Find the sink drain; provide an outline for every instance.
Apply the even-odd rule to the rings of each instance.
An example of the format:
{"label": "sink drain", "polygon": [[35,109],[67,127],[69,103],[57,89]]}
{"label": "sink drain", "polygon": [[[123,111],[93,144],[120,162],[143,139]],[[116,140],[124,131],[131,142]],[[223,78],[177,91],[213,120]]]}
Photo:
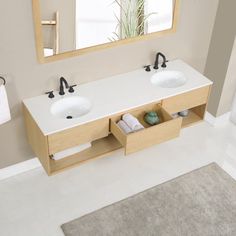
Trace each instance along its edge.
{"label": "sink drain", "polygon": [[70,116],[67,116],[66,119],[72,119],[74,117]]}

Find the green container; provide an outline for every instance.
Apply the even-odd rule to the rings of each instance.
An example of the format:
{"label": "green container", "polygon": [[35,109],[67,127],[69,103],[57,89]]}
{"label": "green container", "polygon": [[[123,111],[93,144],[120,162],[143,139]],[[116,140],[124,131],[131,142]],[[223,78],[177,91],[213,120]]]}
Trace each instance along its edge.
{"label": "green container", "polygon": [[160,119],[157,113],[155,112],[148,112],[144,117],[145,122],[149,124],[150,125],[155,125],[159,123],[160,123]]}

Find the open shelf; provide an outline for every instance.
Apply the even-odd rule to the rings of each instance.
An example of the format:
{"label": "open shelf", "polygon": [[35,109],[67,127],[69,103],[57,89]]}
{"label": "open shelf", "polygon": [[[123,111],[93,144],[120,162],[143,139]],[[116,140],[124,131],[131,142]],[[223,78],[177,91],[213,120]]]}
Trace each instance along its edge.
{"label": "open shelf", "polygon": [[190,109],[188,117],[184,117],[182,123],[182,128],[188,127],[198,122],[202,121],[202,118],[195,113],[191,110]]}
{"label": "open shelf", "polygon": [[193,125],[199,122],[203,121],[206,108],[206,104],[205,104],[189,109],[189,113],[187,117],[183,117],[182,126],[182,128],[185,128]]}
{"label": "open shelf", "polygon": [[116,150],[120,149],[122,147],[121,145],[111,133],[110,135],[106,137],[92,142],[92,147],[87,149],[83,151],[70,156],[69,156],[57,161],[50,159],[50,164],[51,174],[55,174],[63,170],[74,167],[75,165],[79,165],[88,161],[98,158],[103,157],[110,154]]}

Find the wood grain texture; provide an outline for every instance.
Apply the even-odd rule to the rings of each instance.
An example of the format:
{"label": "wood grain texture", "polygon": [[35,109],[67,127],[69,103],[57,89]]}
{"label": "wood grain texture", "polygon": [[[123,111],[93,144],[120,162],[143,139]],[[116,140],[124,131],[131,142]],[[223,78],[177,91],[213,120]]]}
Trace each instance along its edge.
{"label": "wood grain texture", "polygon": [[174,4],[173,19],[172,32],[176,32],[177,30],[177,26],[179,21],[180,13],[180,1],[182,0],[174,0],[173,2]]}
{"label": "wood grain texture", "polygon": [[55,31],[54,44],[54,54],[58,54],[59,52],[59,47],[60,49],[59,45],[60,41],[59,36],[60,35],[59,32],[60,34],[59,29],[60,23],[59,18],[60,20],[59,16],[59,12],[57,11],[55,14],[56,23],[55,27]]}
{"label": "wood grain texture", "polygon": [[79,145],[99,139],[108,136],[109,132],[109,118],[105,118],[98,120],[74,127],[54,134],[48,136],[49,149],[49,153],[51,154],[55,154],[56,153],[75,146]]}
{"label": "wood grain texture", "polygon": [[122,115],[126,113],[129,113],[137,117],[143,126],[147,128],[148,126],[148,125],[142,118],[145,114],[145,113],[156,109],[158,104],[159,104],[160,106],[161,102],[155,102],[153,103],[148,104],[123,112],[119,113],[111,117],[110,122],[110,132],[114,134],[114,136],[118,139],[120,143],[124,146],[126,145],[127,140],[126,136],[123,135],[123,131],[116,125],[117,122],[122,119]]}
{"label": "wood grain texture", "polygon": [[[62,171],[66,169],[109,154],[123,146],[125,149],[125,155],[130,154],[138,151],[153,145],[158,144],[179,136],[181,127],[187,127],[196,123],[204,119],[204,116],[210,91],[210,85],[187,93],[169,98],[157,103],[148,104],[108,117],[56,133],[48,136],[44,136],[31,115],[27,109],[23,104],[23,109],[27,132],[28,140],[33,150],[38,157],[48,175],[54,174]],[[133,114],[143,125],[146,129],[130,134],[126,134],[117,126],[116,122],[122,118],[125,113]],[[66,157],[58,161],[51,160],[49,156],[56,153],[78,145],[86,143],[87,142],[92,142],[92,147],[76,154]],[[144,115],[151,111],[156,111],[160,117],[161,123],[157,125],[153,126],[148,125],[144,120]],[[172,111],[181,111],[183,109],[190,109],[189,116],[183,119],[180,117],[174,120],[169,111],[165,110],[162,105],[167,106]],[[112,134],[109,134],[109,122],[110,124],[110,130]]]}
{"label": "wood grain texture", "polygon": [[62,53],[47,57],[44,57],[43,52],[43,42],[42,31],[40,13],[40,0],[32,0],[33,4],[33,10],[35,26],[36,38],[36,48],[38,55],[38,59],[40,63],[43,63],[54,62],[54,61],[66,59],[71,57],[78,56],[92,52],[105,49],[112,48],[112,47],[124,45],[130,43],[139,41],[148,40],[154,38],[165,36],[172,33],[175,33],[177,29],[177,25],[179,16],[180,0],[174,0],[173,21],[172,28],[167,30],[162,31],[136,37],[134,37],[117,41],[98,45],[90,47]]}
{"label": "wood grain texture", "polygon": [[209,99],[212,86],[209,86],[208,94],[207,96],[207,100],[206,104],[203,104],[199,106],[191,108],[188,116],[189,117],[183,118],[182,128],[185,128],[193,125],[204,120],[205,115],[207,108],[207,106]]}
{"label": "wood grain texture", "polygon": [[190,109],[189,112],[188,116],[183,118],[182,127],[183,128],[185,128],[193,125],[199,122],[203,121],[206,107],[206,104],[203,104],[203,105],[196,107]]}
{"label": "wood grain texture", "polygon": [[106,156],[121,148],[123,148],[122,147],[119,142],[115,139],[113,135],[109,135],[108,137],[103,138],[96,141],[92,142],[92,147],[81,152],[57,161],[54,160],[50,160],[50,163],[52,171],[51,174],[55,174],[65,170],[65,169],[72,168],[72,167],[77,166],[92,160]]}
{"label": "wood grain texture", "polygon": [[27,134],[28,141],[32,148],[35,154],[36,154],[45,170],[48,173],[46,174],[50,174],[49,154],[48,147],[48,143],[47,136],[44,136],[43,134],[35,122],[31,115],[23,103],[23,111],[25,122],[25,123]]}
{"label": "wood grain texture", "polygon": [[37,56],[39,63],[43,63],[45,62],[44,51],[43,38],[43,34],[41,20],[41,13],[40,4],[40,0],[32,0],[32,6],[33,12],[34,24],[35,36],[36,48]]}
{"label": "wood grain texture", "polygon": [[162,104],[164,109],[168,111],[171,114],[195,107],[207,103],[209,94],[210,86],[206,86],[192,91],[175,96],[169,98],[164,100]]}
{"label": "wood grain texture", "polygon": [[161,124],[151,127],[136,133],[130,135],[127,139],[127,143],[126,147],[125,152],[126,155],[142,150],[145,148],[167,141],[174,138],[178,137],[180,132],[182,122],[182,118],[178,118],[173,120],[161,123]]}
{"label": "wood grain texture", "polygon": [[[136,116],[136,115],[140,116],[140,115],[152,110],[155,110],[159,104],[160,107],[162,103],[162,101],[157,101],[155,102],[154,102],[147,104],[131,109],[129,109],[129,110],[118,113],[117,113],[114,115],[110,117],[110,119],[117,122],[118,121],[121,119],[123,114],[127,113],[131,113]],[[146,124],[147,123],[143,124],[146,125]]]}
{"label": "wood grain texture", "polygon": [[[120,116],[112,119],[111,120],[110,128],[112,133],[119,141],[125,148],[125,153],[126,155],[143,149],[152,145],[164,142],[175,137],[179,136],[180,131],[182,122],[182,118],[173,119],[170,114],[163,109],[160,105],[147,105],[147,107],[143,107],[133,112],[128,112],[138,118],[140,122],[144,125],[145,129],[131,134],[126,134],[120,129],[116,123],[120,118]],[[150,126],[146,124],[143,118],[147,111],[156,111],[161,119],[161,123],[154,126]]]}

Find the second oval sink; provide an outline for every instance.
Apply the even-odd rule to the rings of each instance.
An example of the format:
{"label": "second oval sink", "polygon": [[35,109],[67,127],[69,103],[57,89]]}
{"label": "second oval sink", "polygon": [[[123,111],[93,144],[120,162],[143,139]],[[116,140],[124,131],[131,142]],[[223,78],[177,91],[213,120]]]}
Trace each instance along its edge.
{"label": "second oval sink", "polygon": [[69,97],[63,98],[53,103],[50,110],[53,115],[59,118],[66,119],[71,119],[78,118],[82,116],[87,114],[91,109],[91,103],[87,98],[78,96],[72,96],[74,97]]}
{"label": "second oval sink", "polygon": [[174,88],[179,87],[183,85],[187,82],[187,80],[185,76],[182,72],[178,71],[160,71],[162,72],[158,72],[151,77],[151,83],[155,85],[157,85],[164,88]]}

